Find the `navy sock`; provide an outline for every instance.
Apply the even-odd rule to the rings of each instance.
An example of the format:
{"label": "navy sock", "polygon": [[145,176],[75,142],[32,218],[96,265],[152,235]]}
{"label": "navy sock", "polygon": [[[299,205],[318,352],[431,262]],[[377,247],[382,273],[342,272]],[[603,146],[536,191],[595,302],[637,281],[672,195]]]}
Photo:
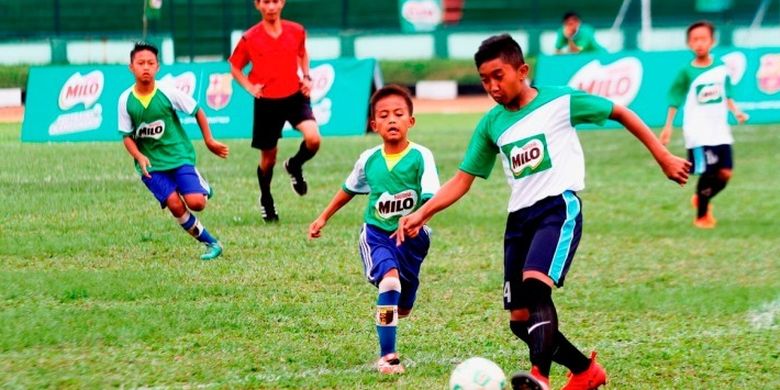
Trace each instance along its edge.
{"label": "navy sock", "polygon": [[392,277],[384,278],[379,284],[379,291],[377,301],[376,324],[376,328],[380,346],[380,356],[384,356],[388,354],[396,351],[396,343],[398,316],[398,304],[400,297],[400,282],[398,278]]}
{"label": "navy sock", "polygon": [[216,243],[217,241],[203,226],[195,215],[185,211],[185,214],[177,218],[182,228],[199,241],[206,244]]}
{"label": "navy sock", "polygon": [[[556,346],[552,355],[552,361],[566,367],[574,373],[579,373],[587,369],[590,365],[590,360],[579,350],[558,330],[556,337]],[[515,335],[527,344],[530,342],[528,331],[528,322],[522,321],[510,321],[510,328]]]}
{"label": "navy sock", "polygon": [[696,192],[698,200],[697,217],[701,218],[707,215],[710,199],[725,186],[721,187],[715,174],[709,173],[703,173],[699,179]]}

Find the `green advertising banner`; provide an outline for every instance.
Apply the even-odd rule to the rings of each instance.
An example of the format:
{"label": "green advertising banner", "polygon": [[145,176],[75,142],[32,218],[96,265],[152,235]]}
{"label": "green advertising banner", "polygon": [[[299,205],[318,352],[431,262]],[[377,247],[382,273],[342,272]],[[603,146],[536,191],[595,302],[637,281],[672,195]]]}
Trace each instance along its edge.
{"label": "green advertising banner", "polygon": [[[117,123],[117,99],[122,92],[133,85],[134,79],[127,66],[119,65],[55,66],[31,67],[28,80],[26,105],[21,137],[23,142],[116,141],[121,140]],[[376,69],[376,60],[338,59],[329,61],[312,61],[310,73],[312,80],[311,102],[314,114],[323,136],[364,134],[367,128],[368,102]],[[178,64],[161,67],[158,77],[159,82],[170,83],[194,97],[205,112],[216,138],[251,138],[253,118],[253,98],[233,80],[227,62],[216,63]],[[179,115],[186,130],[194,140],[201,137],[195,118]],[[296,131],[289,129],[284,132],[284,136],[298,135]]]}
{"label": "green advertising banner", "polygon": [[443,15],[442,0],[399,0],[399,11],[402,31],[407,32],[428,32],[433,31],[441,24]]}
{"label": "green advertising banner", "polygon": [[[566,85],[608,98],[633,110],[649,125],[655,127],[664,126],[668,105],[667,93],[679,70],[693,59],[691,51],[658,52],[626,51],[612,54],[581,54],[575,55],[541,56],[537,62],[535,83],[541,85]],[[727,65],[733,85],[733,98],[740,109],[750,116],[749,123],[780,123],[780,48],[743,49],[739,48],[718,48],[712,53]],[[675,125],[681,125],[681,115],[677,114]],[[608,122],[607,127],[618,126],[613,122]]]}

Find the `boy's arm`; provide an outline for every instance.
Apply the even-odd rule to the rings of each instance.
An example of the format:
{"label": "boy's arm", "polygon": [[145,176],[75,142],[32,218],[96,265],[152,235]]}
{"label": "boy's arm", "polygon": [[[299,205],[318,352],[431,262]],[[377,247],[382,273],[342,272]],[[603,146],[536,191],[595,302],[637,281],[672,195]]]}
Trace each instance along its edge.
{"label": "boy's arm", "polygon": [[673,155],[666,149],[642,120],[631,110],[621,105],[615,104],[612,111],[610,118],[620,123],[640,141],[645,145],[669,179],[683,185],[687,182],[690,166],[690,162]]}
{"label": "boy's arm", "polygon": [[151,167],[150,161],[145,155],[141,153],[133,139],[129,136],[125,136],[123,139],[123,143],[126,149],[131,156],[137,161],[142,172],[145,177],[151,178],[151,175],[147,172],[147,167]]}
{"label": "boy's arm", "polygon": [[228,146],[217,141],[213,138],[207,118],[202,108],[199,108],[196,114],[196,120],[203,136],[204,142],[209,150],[216,155],[222,158],[226,158],[230,152]]}
{"label": "boy's arm", "polygon": [[749,117],[749,116],[740,110],[737,106],[732,98],[727,98],[727,104],[728,108],[733,114],[737,120],[739,124],[745,123],[745,122]]}
{"label": "boy's arm", "polygon": [[676,106],[669,106],[666,121],[664,127],[659,136],[660,142],[664,145],[668,145],[671,139],[673,131],[673,121],[675,117],[678,110]]}
{"label": "boy's arm", "polygon": [[312,80],[310,74],[310,62],[308,54],[304,46],[301,50],[298,59],[298,64],[303,74],[300,87],[301,93],[305,96],[310,96],[311,90],[311,86]]}
{"label": "boy's arm", "polygon": [[231,64],[231,74],[238,83],[251,95],[256,98],[262,97],[263,84],[254,84],[249,80],[248,76],[243,73],[243,70]]}
{"label": "boy's arm", "polygon": [[326,224],[330,217],[333,215],[351,200],[354,196],[354,194],[348,193],[343,189],[339,189],[330,202],[317,219],[310,224],[309,231],[309,238],[317,238],[321,236],[321,230]]}
{"label": "boy's arm", "polygon": [[397,231],[394,234],[399,245],[404,241],[406,236],[415,237],[424,224],[430,220],[435,214],[453,204],[469,191],[474,180],[475,176],[460,170],[454,176],[439,189],[439,190],[431,199],[424,203],[422,207],[413,213],[400,218]]}

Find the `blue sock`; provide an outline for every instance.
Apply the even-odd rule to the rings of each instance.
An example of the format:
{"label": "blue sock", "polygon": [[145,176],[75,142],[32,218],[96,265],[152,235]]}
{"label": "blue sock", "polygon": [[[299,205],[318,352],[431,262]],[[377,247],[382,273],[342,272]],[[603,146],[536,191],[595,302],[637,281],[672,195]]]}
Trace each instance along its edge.
{"label": "blue sock", "polygon": [[383,279],[379,284],[379,292],[377,300],[376,326],[380,347],[380,356],[384,356],[390,353],[396,352],[396,334],[398,319],[398,304],[400,297],[401,284],[399,279],[394,277],[389,277]]}
{"label": "blue sock", "polygon": [[205,229],[196,216],[186,211],[181,217],[177,217],[177,219],[183,229],[199,241],[206,244],[211,244],[218,241]]}

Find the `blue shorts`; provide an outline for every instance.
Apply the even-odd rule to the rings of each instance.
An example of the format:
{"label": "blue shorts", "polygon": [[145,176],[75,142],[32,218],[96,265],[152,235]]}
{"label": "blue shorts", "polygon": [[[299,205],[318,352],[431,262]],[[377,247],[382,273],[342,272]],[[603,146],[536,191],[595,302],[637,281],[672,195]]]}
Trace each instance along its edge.
{"label": "blue shorts", "polygon": [[706,173],[714,173],[722,169],[733,169],[732,145],[724,144],[713,146],[702,146],[688,149],[688,159],[691,163],[690,173],[700,175]]}
{"label": "blue shorts", "polygon": [[212,192],[211,188],[193,165],[185,165],[170,170],[150,172],[151,178],[141,176],[143,182],[159,202],[162,208],[166,207],[167,200],[173,192],[177,192],[182,195],[195,194],[203,194],[210,197]]}
{"label": "blue shorts", "polygon": [[394,268],[398,270],[400,276],[401,288],[399,307],[405,309],[411,309],[414,304],[419,283],[419,275],[422,263],[430,248],[430,238],[428,228],[424,227],[415,238],[407,238],[401,246],[397,246],[394,238],[388,237],[394,232],[388,232],[368,224],[364,224],[360,234],[359,243],[359,251],[363,262],[364,272],[369,282],[376,286],[387,272]]}
{"label": "blue shorts", "polygon": [[560,195],[548,197],[539,201],[533,205],[508,214],[504,243],[504,308],[508,310],[526,307],[524,297],[520,296],[523,271],[539,271],[549,276],[557,287],[561,287],[580,241],[582,230],[581,202],[574,192],[566,191]]}

